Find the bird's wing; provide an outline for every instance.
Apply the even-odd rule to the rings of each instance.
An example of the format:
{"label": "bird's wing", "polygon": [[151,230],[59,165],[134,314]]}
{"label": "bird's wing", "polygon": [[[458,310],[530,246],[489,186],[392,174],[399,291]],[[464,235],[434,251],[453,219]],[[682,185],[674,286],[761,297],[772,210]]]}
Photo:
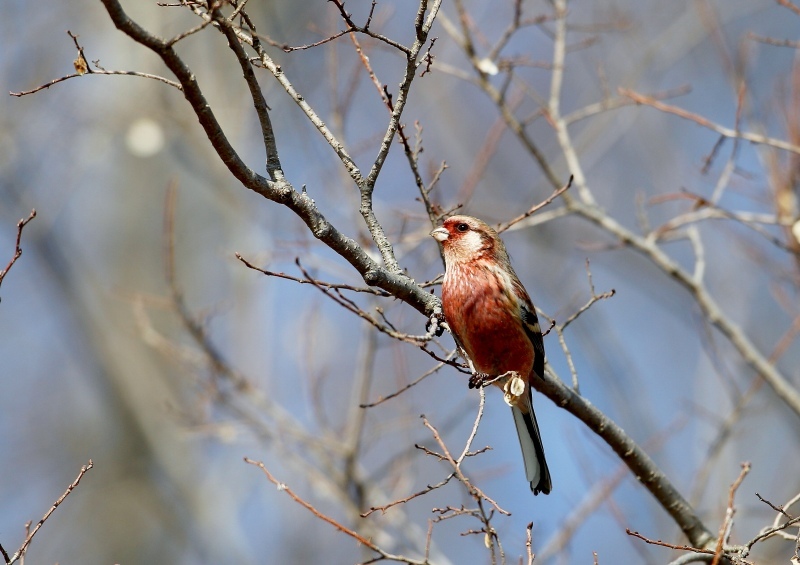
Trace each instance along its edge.
{"label": "bird's wing", "polygon": [[522,325],[526,334],[533,346],[535,354],[533,371],[538,377],[543,378],[544,372],[544,363],[545,355],[542,332],[535,309],[530,303],[520,303]]}

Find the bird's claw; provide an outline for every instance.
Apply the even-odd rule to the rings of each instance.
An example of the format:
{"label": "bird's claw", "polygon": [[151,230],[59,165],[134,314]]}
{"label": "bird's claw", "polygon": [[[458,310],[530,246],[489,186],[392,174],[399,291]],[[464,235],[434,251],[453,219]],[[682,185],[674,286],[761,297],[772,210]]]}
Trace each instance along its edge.
{"label": "bird's claw", "polygon": [[489,374],[477,372],[472,374],[469,380],[469,385],[468,385],[470,389],[476,388],[480,388],[484,386],[486,381],[489,377]]}
{"label": "bird's claw", "polygon": [[443,335],[445,328],[445,319],[443,314],[440,309],[437,308],[430,316],[427,323],[426,328],[426,332],[431,333],[437,337]]}

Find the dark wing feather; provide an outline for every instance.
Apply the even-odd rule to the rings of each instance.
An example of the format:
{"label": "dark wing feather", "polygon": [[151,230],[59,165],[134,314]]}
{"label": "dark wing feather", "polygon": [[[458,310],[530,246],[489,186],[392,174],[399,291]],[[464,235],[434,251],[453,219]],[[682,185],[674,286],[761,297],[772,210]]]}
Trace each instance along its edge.
{"label": "dark wing feather", "polygon": [[544,363],[545,355],[542,332],[537,315],[532,305],[522,303],[521,306],[521,316],[525,333],[532,343],[535,353],[533,371],[539,378],[543,378],[544,372]]}

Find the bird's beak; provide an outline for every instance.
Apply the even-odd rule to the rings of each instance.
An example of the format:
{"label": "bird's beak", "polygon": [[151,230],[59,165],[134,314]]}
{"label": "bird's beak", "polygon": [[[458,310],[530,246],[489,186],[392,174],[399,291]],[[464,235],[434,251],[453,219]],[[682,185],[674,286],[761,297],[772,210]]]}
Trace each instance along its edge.
{"label": "bird's beak", "polygon": [[443,242],[448,239],[449,235],[448,230],[443,227],[439,227],[430,232],[430,235],[438,241]]}

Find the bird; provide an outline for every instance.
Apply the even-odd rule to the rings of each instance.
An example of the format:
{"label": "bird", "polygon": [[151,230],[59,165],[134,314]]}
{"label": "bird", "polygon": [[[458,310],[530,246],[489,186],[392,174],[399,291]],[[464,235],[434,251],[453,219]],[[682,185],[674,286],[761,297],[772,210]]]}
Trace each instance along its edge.
{"label": "bird", "polygon": [[511,265],[506,247],[496,231],[482,220],[467,215],[456,215],[448,218],[429,234],[441,244],[445,263],[445,272],[441,289],[442,314],[457,344],[465,354],[473,372],[470,382],[470,388],[491,382],[503,389],[505,401],[510,404],[522,452],[526,477],[534,495],[551,493],[552,483],[532,402],[531,381],[543,378],[545,355],[542,332],[535,309],[528,294]]}

